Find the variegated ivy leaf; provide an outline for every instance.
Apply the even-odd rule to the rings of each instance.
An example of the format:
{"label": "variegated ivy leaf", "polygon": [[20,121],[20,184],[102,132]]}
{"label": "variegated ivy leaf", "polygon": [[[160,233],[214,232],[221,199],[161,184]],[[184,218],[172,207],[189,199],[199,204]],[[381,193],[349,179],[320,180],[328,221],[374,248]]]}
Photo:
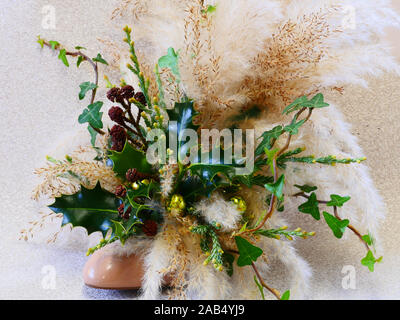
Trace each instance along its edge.
{"label": "variegated ivy leaf", "polygon": [[98,101],[88,106],[86,110],[85,108],[83,112],[79,117],[78,120],[80,124],[87,123],[88,123],[93,127],[99,129],[103,128],[102,117],[103,113],[99,111],[103,107],[103,102]]}

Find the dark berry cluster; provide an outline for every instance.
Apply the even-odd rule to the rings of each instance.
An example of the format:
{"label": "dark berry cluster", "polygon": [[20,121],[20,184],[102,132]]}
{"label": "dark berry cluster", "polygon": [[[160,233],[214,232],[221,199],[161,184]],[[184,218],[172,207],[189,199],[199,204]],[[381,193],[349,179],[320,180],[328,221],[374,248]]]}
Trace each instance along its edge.
{"label": "dark berry cluster", "polygon": [[143,105],[147,105],[145,96],[142,91],[141,93],[140,91],[135,93],[135,91],[133,87],[129,85],[124,86],[120,88],[116,87],[110,89],[107,93],[107,97],[111,102],[115,102],[119,103],[123,105],[129,105],[130,103],[129,101],[132,97]]}
{"label": "dark berry cluster", "polygon": [[128,169],[126,173],[126,178],[129,182],[133,183],[134,182],[148,178],[148,175],[140,172],[137,169],[133,168],[132,169]]}
{"label": "dark berry cluster", "polygon": [[152,220],[146,220],[143,225],[142,228],[142,230],[147,236],[152,237],[156,235],[158,227],[156,222]]}
{"label": "dark berry cluster", "polygon": [[128,220],[132,211],[132,207],[129,207],[125,212],[125,206],[126,205],[122,204],[118,207],[118,210],[119,216],[125,220]]}
{"label": "dark berry cluster", "polygon": [[127,137],[127,136],[126,132],[124,128],[118,125],[114,125],[110,131],[110,133],[112,145],[111,149],[120,152],[123,150]]}
{"label": "dark berry cluster", "polygon": [[123,198],[126,196],[127,192],[126,188],[124,186],[121,185],[117,186],[117,187],[115,191],[115,195],[118,197]]}

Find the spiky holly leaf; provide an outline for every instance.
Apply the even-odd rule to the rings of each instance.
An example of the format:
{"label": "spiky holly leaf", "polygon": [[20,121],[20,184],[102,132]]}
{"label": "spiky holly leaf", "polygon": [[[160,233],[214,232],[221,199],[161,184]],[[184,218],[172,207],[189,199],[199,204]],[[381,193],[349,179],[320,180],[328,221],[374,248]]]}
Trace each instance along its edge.
{"label": "spiky holly leaf", "polygon": [[237,265],[240,267],[250,265],[254,262],[262,255],[263,251],[262,249],[258,247],[253,245],[248,241],[242,237],[236,236],[235,239],[236,244],[240,255],[237,261]]}
{"label": "spiky holly leaf", "polygon": [[369,250],[366,256],[361,260],[361,264],[367,267],[371,271],[369,272],[373,272],[374,270],[375,263],[377,263],[381,262],[382,258],[383,257],[381,257],[377,259],[374,256],[371,250]]}
{"label": "spiky holly leaf", "polygon": [[151,165],[147,162],[146,158],[146,154],[133,148],[131,144],[127,140],[122,151],[120,152],[115,151],[111,151],[111,155],[109,157],[113,162],[113,170],[117,175],[121,177],[125,177],[126,171],[132,168],[138,169],[137,170],[142,173],[151,173],[152,169]]}
{"label": "spiky holly leaf", "polygon": [[158,60],[158,64],[160,68],[169,68],[175,76],[178,83],[180,81],[179,62],[179,56],[177,52],[175,52],[174,48],[170,47],[169,49],[168,47],[167,55],[163,56]]}
{"label": "spiky holly leaf", "polygon": [[88,230],[88,234],[99,231],[105,236],[108,230],[112,225],[111,220],[116,220],[118,217],[118,211],[117,209],[120,203],[119,199],[113,194],[101,188],[100,183],[98,183],[94,189],[87,189],[83,185],[78,193],[71,195],[64,195],[56,198],[54,203],[48,207],[54,212],[63,214],[62,226],[71,223],[73,227],[83,227]]}
{"label": "spiky holly leaf", "polygon": [[324,217],[326,222],[333,232],[335,236],[336,237],[340,239],[345,231],[345,230],[349,224],[349,220],[348,219],[340,220],[334,216],[324,211],[323,214]]}
{"label": "spiky holly leaf", "polygon": [[99,87],[95,84],[90,82],[85,82],[79,85],[80,89],[81,89],[79,95],[79,99],[82,100],[84,99],[87,92],[95,89]]}
{"label": "spiky holly leaf", "polygon": [[282,200],[283,198],[283,189],[285,181],[285,176],[283,175],[281,175],[277,181],[275,183],[265,184],[265,188],[270,192],[276,196],[279,200]]}
{"label": "spiky holly leaf", "polygon": [[194,109],[194,105],[193,101],[188,101],[181,103],[175,103],[175,107],[172,109],[168,109],[167,111],[169,118],[169,125],[168,130],[169,134],[167,138],[173,136],[178,142],[177,148],[178,156],[178,161],[182,161],[190,150],[188,148],[185,141],[181,141],[186,129],[190,129],[196,131],[200,128],[193,123],[194,117],[198,115],[198,112]]}
{"label": "spiky holly leaf", "polygon": [[296,184],[295,187],[299,188],[299,189],[305,193],[309,193],[314,191],[318,189],[316,186],[303,185],[301,186]]}
{"label": "spiky holly leaf", "polygon": [[342,197],[338,195],[333,194],[331,195],[330,196],[331,200],[327,203],[327,206],[331,206],[342,207],[344,203],[345,203],[351,199],[351,197],[349,196]]}
{"label": "spiky holly leaf", "polygon": [[103,58],[99,52],[98,54],[95,58],[91,59],[96,62],[102,63],[103,64],[108,65],[107,61],[103,59]]}
{"label": "spiky holly leaf", "polygon": [[144,197],[150,199],[151,199],[151,192],[158,189],[159,185],[152,180],[147,184],[139,182],[137,182],[138,188],[139,189],[134,190],[132,189],[128,189],[127,193],[127,197],[130,201],[134,201],[134,199],[140,197]]}
{"label": "spiky holly leaf", "polygon": [[103,107],[103,102],[98,101],[88,106],[86,110],[85,108],[80,116],[79,116],[78,120],[79,124],[88,123],[95,128],[99,129],[103,128],[102,117],[103,113],[99,111]]}
{"label": "spiky holly leaf", "polygon": [[225,269],[228,275],[231,276],[233,275],[233,263],[235,259],[233,255],[228,253],[224,253],[222,256],[222,258],[224,262]]}
{"label": "spiky holly leaf", "polygon": [[272,139],[277,139],[284,133],[283,128],[282,126],[276,126],[271,130],[264,132],[260,138],[262,138],[262,139],[261,143],[257,146],[255,153],[255,157],[261,155],[265,152],[265,148],[270,149],[271,149]]}
{"label": "spiky holly leaf", "polygon": [[273,177],[269,176],[257,175],[251,174],[253,175],[248,175],[238,176],[234,177],[234,182],[240,183],[250,188],[254,186],[259,186],[264,187],[264,185],[273,182]]}
{"label": "spiky holly leaf", "polygon": [[305,203],[301,204],[298,208],[299,211],[303,213],[310,214],[314,219],[319,220],[320,220],[320,213],[317,198],[316,194],[313,192]]}

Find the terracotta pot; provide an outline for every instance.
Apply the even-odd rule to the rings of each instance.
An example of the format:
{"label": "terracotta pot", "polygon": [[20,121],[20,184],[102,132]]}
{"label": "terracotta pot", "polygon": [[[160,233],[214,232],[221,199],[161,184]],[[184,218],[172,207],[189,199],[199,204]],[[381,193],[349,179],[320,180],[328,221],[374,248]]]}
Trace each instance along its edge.
{"label": "terracotta pot", "polygon": [[119,256],[111,252],[113,251],[101,249],[97,251],[89,258],[84,267],[83,272],[83,279],[85,284],[91,287],[105,289],[128,290],[140,288],[144,271],[141,257],[133,254],[129,256]]}
{"label": "terracotta pot", "polygon": [[[90,287],[102,289],[125,290],[139,289],[141,286],[142,280],[144,273],[144,268],[141,256],[133,254],[129,256],[120,256],[115,254],[111,251],[104,248],[97,251],[89,258],[84,267],[83,272],[83,279],[85,284]],[[169,287],[173,279],[173,274],[166,274],[163,280],[165,286]]]}

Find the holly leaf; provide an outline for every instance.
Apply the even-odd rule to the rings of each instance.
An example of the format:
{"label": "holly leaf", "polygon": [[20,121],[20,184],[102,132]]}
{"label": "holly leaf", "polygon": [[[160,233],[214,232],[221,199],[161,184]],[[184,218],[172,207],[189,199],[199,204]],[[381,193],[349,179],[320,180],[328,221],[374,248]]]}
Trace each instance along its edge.
{"label": "holly leaf", "polygon": [[271,140],[273,139],[277,139],[282,135],[284,131],[282,126],[277,126],[270,130],[265,132],[260,136],[263,138],[261,142],[257,147],[255,152],[255,156],[257,156],[261,155],[265,152],[265,148],[270,149],[271,149]]}
{"label": "holly leaf", "polygon": [[298,188],[305,193],[309,193],[314,191],[318,189],[316,186],[302,185],[303,186],[297,185],[294,186]]}
{"label": "holly leaf", "polygon": [[66,55],[66,51],[65,49],[61,49],[59,53],[59,54],[58,58],[63,62],[65,66],[69,67],[69,63]]}
{"label": "holly leaf", "polygon": [[264,187],[265,184],[272,183],[274,179],[270,176],[256,175],[252,174],[252,175],[235,176],[234,178],[234,182],[237,182],[245,185],[250,188],[254,186],[259,186]]}
{"label": "holly leaf", "polygon": [[147,162],[146,158],[146,154],[133,148],[127,140],[122,151],[120,152],[115,151],[111,151],[111,155],[109,157],[113,163],[113,170],[117,175],[121,177],[125,177],[126,172],[128,169],[135,168],[140,172],[145,173],[152,173],[152,169],[151,165]]}
{"label": "holly leaf", "polygon": [[91,59],[96,62],[102,63],[103,64],[108,65],[107,61],[103,59],[103,58],[99,52],[98,54],[95,58]]}
{"label": "holly leaf", "polygon": [[345,203],[351,199],[351,197],[349,196],[342,197],[338,195],[333,194],[331,195],[330,196],[331,200],[327,203],[327,206],[331,206],[342,207],[344,203]]}
{"label": "holly leaf", "polygon": [[305,203],[301,204],[298,208],[299,211],[303,213],[310,214],[314,219],[319,220],[320,220],[320,213],[317,198],[316,194],[313,192]]}
{"label": "holly leaf", "polygon": [[349,220],[348,219],[340,220],[335,217],[327,212],[324,211],[323,214],[326,222],[333,232],[335,236],[336,237],[340,239],[345,231],[345,230],[349,224]]}
{"label": "holly leaf", "polygon": [[79,116],[78,120],[79,124],[88,123],[95,128],[99,129],[103,128],[102,117],[103,113],[99,111],[103,107],[103,102],[98,101],[88,106],[87,109],[84,109],[82,114]]}
{"label": "holly leaf", "polygon": [[287,290],[287,291],[283,293],[280,300],[289,300],[290,298],[290,290]]}
{"label": "holly leaf", "polygon": [[239,257],[237,261],[237,265],[240,267],[250,265],[254,262],[262,255],[263,251],[263,250],[258,247],[253,245],[242,237],[236,236],[235,239],[236,244],[239,251]]}
{"label": "holly leaf", "polygon": [[[196,125],[193,122],[194,117],[198,115],[198,112],[194,109],[194,105],[193,101],[189,101],[181,103],[175,103],[174,109],[168,109],[167,111],[169,119],[169,125],[168,130],[169,134],[167,138],[169,139],[170,136],[175,136],[178,142],[177,148],[178,156],[177,161],[181,161],[185,159],[186,155],[189,151],[185,141],[180,141],[184,139],[183,138],[184,131],[187,129],[191,129],[197,131],[200,127]],[[170,122],[176,122],[176,125],[173,123]]]}
{"label": "holly leaf", "polygon": [[99,231],[105,236],[107,232],[112,225],[112,220],[116,220],[118,217],[118,211],[117,209],[120,203],[119,199],[113,194],[101,188],[100,183],[98,183],[94,189],[88,189],[81,185],[81,191],[72,195],[64,195],[56,198],[54,203],[48,207],[53,211],[53,212],[63,214],[62,226],[71,223],[73,227],[84,227],[88,232],[88,234]]}
{"label": "holly leaf", "polygon": [[270,192],[275,195],[278,199],[278,200],[282,200],[283,198],[283,189],[285,181],[285,179],[284,175],[281,175],[278,180],[274,183],[269,184],[265,184],[264,187]]}
{"label": "holly leaf", "polygon": [[371,250],[369,250],[366,256],[361,260],[361,264],[367,267],[371,271],[369,272],[373,272],[374,270],[375,263],[378,263],[382,261],[382,257],[381,257],[377,259],[374,256]]}
{"label": "holly leaf", "polygon": [[180,82],[179,61],[179,56],[177,52],[175,52],[174,48],[170,47],[169,49],[168,47],[167,55],[163,56],[158,60],[158,64],[160,68],[169,68],[171,71],[176,77],[177,82]]}
{"label": "holly leaf", "polygon": [[225,269],[227,273],[230,277],[233,275],[233,265],[234,259],[235,259],[233,255],[228,253],[224,253],[222,256],[222,258],[224,262]]}
{"label": "holly leaf", "polygon": [[81,84],[79,86],[81,90],[79,94],[79,100],[83,100],[85,97],[87,92],[95,89],[99,87],[95,84],[90,82],[85,82]]}

